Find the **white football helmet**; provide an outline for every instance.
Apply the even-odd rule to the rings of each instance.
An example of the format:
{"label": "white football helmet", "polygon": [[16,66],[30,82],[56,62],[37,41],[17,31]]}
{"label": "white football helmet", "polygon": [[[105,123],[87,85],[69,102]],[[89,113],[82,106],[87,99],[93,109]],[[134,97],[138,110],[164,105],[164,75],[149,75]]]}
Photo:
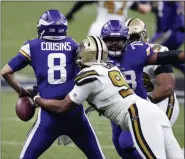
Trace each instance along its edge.
{"label": "white football helmet", "polygon": [[134,34],[135,34],[139,35],[140,39],[139,40],[144,42],[148,42],[149,40],[148,33],[146,25],[141,19],[137,18],[129,18],[125,23],[125,25],[128,29],[128,33],[130,37]]}
{"label": "white football helmet", "polygon": [[81,65],[90,66],[93,64],[102,64],[106,63],[108,55],[108,50],[106,45],[105,42],[98,37],[94,36],[88,36],[86,39],[82,40],[77,51],[77,64]]}

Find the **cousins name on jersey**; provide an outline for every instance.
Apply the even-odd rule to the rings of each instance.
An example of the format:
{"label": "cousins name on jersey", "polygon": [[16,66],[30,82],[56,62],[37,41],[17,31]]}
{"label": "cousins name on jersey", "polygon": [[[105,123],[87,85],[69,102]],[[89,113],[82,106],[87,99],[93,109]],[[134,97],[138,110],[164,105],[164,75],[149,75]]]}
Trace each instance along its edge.
{"label": "cousins name on jersey", "polygon": [[65,42],[61,43],[60,41],[60,43],[48,42],[41,42],[41,50],[46,51],[63,51],[63,50],[67,51],[71,51],[71,43],[69,42]]}

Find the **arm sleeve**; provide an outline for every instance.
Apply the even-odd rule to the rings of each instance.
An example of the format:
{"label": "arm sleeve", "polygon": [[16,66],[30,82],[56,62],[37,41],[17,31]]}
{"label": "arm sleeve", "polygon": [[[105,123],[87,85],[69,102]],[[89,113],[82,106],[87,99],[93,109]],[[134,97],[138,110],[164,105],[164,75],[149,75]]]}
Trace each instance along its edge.
{"label": "arm sleeve", "polygon": [[169,50],[171,51],[159,52],[157,55],[156,64],[162,65],[169,64],[184,63],[184,61],[181,61],[179,58],[179,54],[183,51],[179,50]]}
{"label": "arm sleeve", "polygon": [[78,104],[78,105],[83,103],[94,90],[96,87],[96,82],[99,82],[97,81],[93,81],[95,82],[91,82],[87,84],[79,86],[75,85],[73,89],[69,94],[70,99],[75,103]]}
{"label": "arm sleeve", "polygon": [[155,67],[154,66],[155,71],[155,75],[158,75],[162,73],[173,73],[173,70],[171,65],[160,65]]}
{"label": "arm sleeve", "polygon": [[17,55],[11,59],[8,63],[8,64],[12,69],[15,72],[20,70],[25,67],[29,64],[31,65],[31,57],[30,44],[28,43],[30,41],[25,42],[24,44],[20,49]]}
{"label": "arm sleeve", "polygon": [[28,65],[29,63],[30,65],[30,61],[24,56],[20,53],[19,53],[9,61],[8,64],[12,69],[14,72],[18,71],[22,69]]}

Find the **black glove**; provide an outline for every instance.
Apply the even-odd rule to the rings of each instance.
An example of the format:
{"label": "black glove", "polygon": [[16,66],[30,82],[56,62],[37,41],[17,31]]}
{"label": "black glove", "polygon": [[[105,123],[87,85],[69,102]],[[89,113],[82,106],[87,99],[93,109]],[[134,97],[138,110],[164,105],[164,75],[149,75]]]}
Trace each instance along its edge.
{"label": "black glove", "polygon": [[26,90],[30,92],[30,97],[33,99],[37,94],[38,96],[39,91],[38,93],[38,87],[37,86],[33,86],[33,88],[29,89]]}

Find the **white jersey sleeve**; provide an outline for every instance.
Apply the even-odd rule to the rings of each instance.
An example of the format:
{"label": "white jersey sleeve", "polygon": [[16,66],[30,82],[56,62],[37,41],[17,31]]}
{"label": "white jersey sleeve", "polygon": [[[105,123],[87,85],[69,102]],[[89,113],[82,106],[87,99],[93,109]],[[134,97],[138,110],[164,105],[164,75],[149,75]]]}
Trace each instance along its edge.
{"label": "white jersey sleeve", "polygon": [[75,103],[79,105],[83,103],[93,91],[96,87],[96,83],[99,81],[93,81],[95,82],[91,82],[87,84],[81,85],[82,86],[75,85],[71,92],[69,94],[71,100]]}
{"label": "white jersey sleeve", "polygon": [[98,81],[97,77],[95,77],[99,75],[98,74],[96,71],[89,69],[84,69],[83,71],[79,72],[79,73],[75,79],[75,85],[73,89],[69,94],[70,98],[74,103],[78,104],[82,104],[88,97],[96,88]]}

